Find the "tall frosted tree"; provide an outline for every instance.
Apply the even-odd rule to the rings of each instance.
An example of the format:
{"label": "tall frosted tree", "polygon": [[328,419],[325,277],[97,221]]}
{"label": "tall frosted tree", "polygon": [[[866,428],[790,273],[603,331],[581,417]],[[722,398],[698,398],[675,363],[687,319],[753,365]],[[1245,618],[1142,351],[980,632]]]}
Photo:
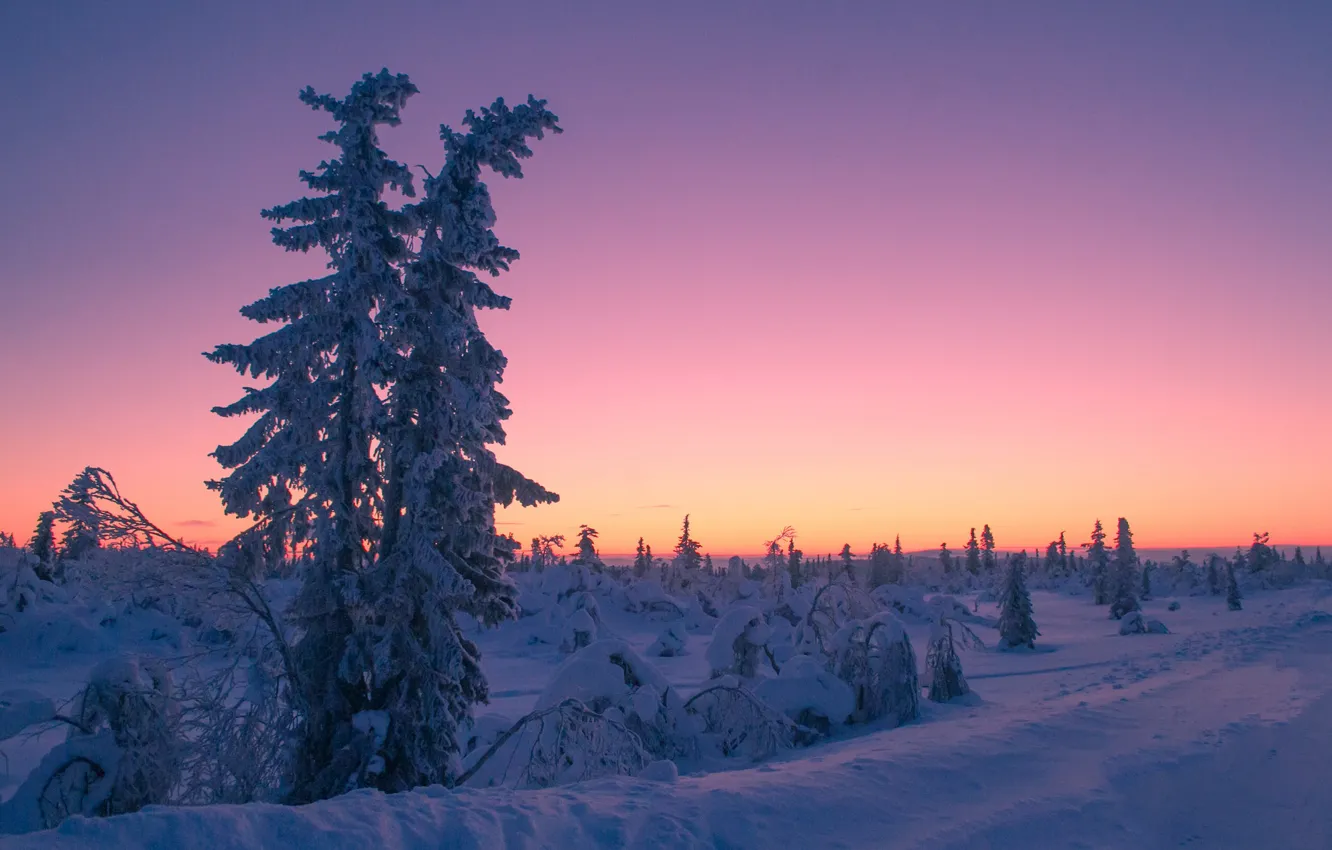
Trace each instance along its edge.
{"label": "tall frosted tree", "polygon": [[[551,500],[554,496],[496,461],[488,446],[502,441],[508,402],[493,387],[501,378],[505,359],[479,334],[474,309],[507,306],[473,271],[499,272],[518,255],[495,241],[489,194],[478,178],[483,164],[506,176],[521,176],[516,157],[531,155],[523,140],[555,124],[536,100],[518,117],[503,107],[469,115],[467,135],[443,129],[445,166],[427,182],[424,200],[403,210],[391,209],[384,196],[391,191],[415,197],[410,172],[379,149],[378,128],[397,125],[406,102],[417,90],[406,75],[366,74],[343,99],[304,90],[300,100],[331,117],[337,128],[321,136],[338,154],[300,177],[317,194],[267,211],[276,245],[295,251],[323,250],[330,274],[278,288],[241,311],[248,319],[282,326],[247,345],[222,345],[206,356],[270,383],[215,411],[224,416],[258,414],[242,439],[213,453],[230,473],[215,483],[227,511],[269,525],[296,511],[309,514],[302,532],[311,555],[291,614],[302,634],[294,650],[296,681],[293,697],[304,715],[294,755],[291,795],[297,801],[327,797],[361,785],[393,790],[452,779],[457,769],[456,727],[487,693],[475,646],[462,636],[453,619],[460,609],[490,623],[513,612],[512,588],[500,568],[513,547],[494,532],[494,504]],[[420,241],[417,254],[409,252],[408,236]]]}
{"label": "tall frosted tree", "polygon": [[674,565],[677,569],[684,570],[698,569],[701,565],[701,544],[695,540],[691,536],[689,515],[685,515],[682,525],[682,532],[674,550],[675,554]]}
{"label": "tall frosted tree", "polygon": [[1000,593],[1000,612],[998,628],[1003,646],[1009,648],[1024,646],[1033,649],[1035,638],[1040,634],[1033,617],[1033,607],[1025,579],[1025,555],[1014,555],[1009,561],[1008,567]]}
{"label": "tall frosted tree", "polygon": [[635,558],[633,564],[633,569],[634,575],[641,578],[646,575],[651,566],[651,558],[648,553],[650,550],[645,549],[644,538],[640,537],[638,541]]}
{"label": "tall frosted tree", "polygon": [[987,523],[983,528],[981,539],[981,564],[984,571],[989,573],[995,570],[997,566],[997,558],[995,553],[996,545],[994,535]]}
{"label": "tall frosted tree", "polygon": [[1090,568],[1094,597],[1094,603],[1098,605],[1110,603],[1109,556],[1105,542],[1106,536],[1101,521],[1096,519],[1089,543],[1085,545],[1087,549],[1087,560]]}
{"label": "tall frosted tree", "polygon": [[1131,531],[1127,520],[1121,516],[1118,522],[1114,553],[1111,568],[1111,616],[1115,619],[1119,619],[1140,607],[1138,601],[1137,557],[1133,544]]}
{"label": "tall frosted tree", "polygon": [[[406,267],[402,287],[384,312],[385,335],[397,357],[395,380],[388,393],[390,411],[383,538],[369,598],[358,607],[357,661],[372,671],[363,711],[385,711],[390,721],[378,749],[386,764],[373,784],[386,791],[452,781],[458,771],[456,730],[489,695],[476,646],[464,636],[454,617],[461,610],[490,625],[515,615],[515,589],[502,568],[513,552],[494,527],[496,504],[534,505],[558,500],[558,496],[497,460],[491,446],[505,443],[504,421],[512,415],[508,400],[497,388],[508,360],[487,341],[478,324],[478,310],[510,308],[510,299],[495,292],[480,275],[497,276],[519,258],[518,252],[501,244],[492,231],[496,218],[482,168],[507,178],[522,178],[521,160],[533,154],[527,142],[561,130],[545,102],[530,97],[526,103],[510,109],[502,99],[464,118],[465,133],[440,126],[445,158],[441,171],[425,180],[422,200],[406,210],[420,247]],[[580,534],[580,555],[596,558],[592,528]]]}
{"label": "tall frosted tree", "polygon": [[1228,609],[1232,611],[1237,611],[1242,610],[1242,595],[1238,583],[1234,561],[1226,563],[1226,596]]}
{"label": "tall frosted tree", "polygon": [[973,576],[979,575],[981,568],[981,561],[980,550],[975,528],[970,528],[970,536],[968,541],[964,548],[965,554],[965,563],[967,571]]}
{"label": "tall frosted tree", "polygon": [[53,528],[55,517],[55,511],[45,511],[39,514],[39,519],[29,546],[30,550],[36,556],[38,563],[35,569],[38,578],[49,581],[51,577],[51,565],[54,559],[55,551]]}

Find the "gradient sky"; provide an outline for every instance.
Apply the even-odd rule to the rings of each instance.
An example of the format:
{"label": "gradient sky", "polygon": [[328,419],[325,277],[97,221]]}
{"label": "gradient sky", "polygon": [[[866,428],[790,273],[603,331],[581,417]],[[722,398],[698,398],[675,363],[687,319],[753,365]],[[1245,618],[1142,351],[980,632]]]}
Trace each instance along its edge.
{"label": "gradient sky", "polygon": [[627,552],[642,534],[658,553],[669,551],[684,512],[711,553],[751,552],[789,523],[810,555],[902,536],[905,547],[961,546],[968,528],[990,522],[1002,547],[1044,544],[1063,529],[1080,542],[1096,518],[1130,517],[1141,546],[1230,545],[1266,529],[1277,543],[1332,542],[1332,96],[1332,3],[1189,2],[847,3],[81,3],[11,0],[0,6],[0,66],[8,90],[0,151],[0,528],[27,538],[38,514],[84,464],[107,466],[153,517],[192,540],[214,543],[236,528],[201,482],[219,472],[207,453],[242,429],[208,411],[239,396],[240,379],[199,352],[259,333],[236,310],[275,286],[318,273],[323,261],[274,248],[258,210],[300,196],[297,174],[330,152],[314,138],[329,125],[295,98],[305,84],[342,96],[359,74],[384,67],[409,74],[422,91],[382,142],[395,158],[435,170],[442,158],[436,129],[495,98],[547,97],[567,133],[540,143],[523,181],[492,181],[502,238],[524,257],[497,285],[515,304],[483,325],[511,360],[503,388],[516,409],[501,457],[563,495],[558,506],[500,512],[501,528],[522,538],[596,525],[604,552]]}

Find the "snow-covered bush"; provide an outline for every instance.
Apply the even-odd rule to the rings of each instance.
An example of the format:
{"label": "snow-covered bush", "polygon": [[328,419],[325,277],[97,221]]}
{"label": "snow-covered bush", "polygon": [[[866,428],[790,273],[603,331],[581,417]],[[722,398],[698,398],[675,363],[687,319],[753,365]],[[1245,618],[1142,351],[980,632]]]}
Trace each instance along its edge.
{"label": "snow-covered bush", "polygon": [[677,623],[669,626],[659,634],[657,638],[647,651],[648,655],[662,657],[673,657],[685,654],[687,635],[686,629],[682,625]]}
{"label": "snow-covered bush", "polygon": [[1141,634],[1146,633],[1147,629],[1145,620],[1140,610],[1133,610],[1124,615],[1120,622],[1119,635]]}
{"label": "snow-covered bush", "polygon": [[792,656],[782,666],[779,676],[761,680],[754,688],[755,696],[800,725],[827,734],[832,726],[845,724],[851,717],[856,707],[856,697],[851,687],[827,669],[817,657],[802,654]]}
{"label": "snow-covered bush", "polygon": [[685,713],[682,700],[659,671],[620,640],[608,639],[596,642],[576,653],[560,667],[537,701],[536,708],[540,710],[552,708],[569,700],[575,700],[592,712],[605,715],[623,725],[637,736],[645,750],[656,758],[674,758],[691,755],[696,747],[695,737],[699,725]]}
{"label": "snow-covered bush", "polygon": [[529,714],[504,733],[489,747],[468,759],[470,765],[459,777],[457,786],[541,788],[568,784],[604,776],[637,775],[653,762],[637,735],[620,722],[571,698]]}
{"label": "snow-covered bush", "polygon": [[78,700],[74,719],[82,728],[71,732],[71,736],[94,734],[104,729],[109,730],[121,755],[112,790],[105,804],[106,814],[117,814],[136,811],[146,805],[167,802],[179,777],[181,746],[178,729],[178,710],[173,698],[171,677],[164,665],[157,663],[142,664],[135,657],[106,660],[93,669],[88,683]]}
{"label": "snow-covered bush", "polygon": [[890,612],[881,612],[867,619],[854,621],[843,627],[831,640],[833,667],[835,674],[851,687],[855,695],[854,722],[867,722],[886,716],[897,726],[919,717],[919,684],[916,658],[908,635],[896,617]]}
{"label": "snow-covered bush", "polygon": [[742,605],[730,610],[720,619],[714,629],[706,655],[712,678],[732,674],[748,680],[757,675],[765,647],[772,634],[762,613],[757,607]]}
{"label": "snow-covered bush", "polygon": [[686,712],[701,723],[699,735],[703,750],[728,758],[742,757],[757,761],[783,749],[808,745],[819,737],[816,731],[799,725],[746,688],[734,676],[727,676],[713,682],[692,697],[685,705]]}
{"label": "snow-covered bush", "polygon": [[932,628],[926,663],[930,676],[929,699],[935,702],[946,702],[969,693],[970,689],[964,677],[961,662],[954,639],[953,624],[946,619],[941,618]]}

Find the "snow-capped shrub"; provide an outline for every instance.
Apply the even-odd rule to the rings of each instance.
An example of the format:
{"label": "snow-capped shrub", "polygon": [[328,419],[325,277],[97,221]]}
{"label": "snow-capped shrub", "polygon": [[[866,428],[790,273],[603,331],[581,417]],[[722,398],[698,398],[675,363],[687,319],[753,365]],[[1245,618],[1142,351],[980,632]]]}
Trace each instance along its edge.
{"label": "snow-capped shrub", "polygon": [[954,640],[952,623],[942,618],[932,628],[930,644],[928,649],[926,662],[930,677],[929,699],[935,702],[945,702],[969,693],[970,689],[964,677],[961,663]]}
{"label": "snow-capped shrub", "polygon": [[537,710],[552,708],[568,700],[575,700],[593,712],[604,715],[622,724],[636,735],[647,752],[659,758],[672,758],[691,754],[696,745],[692,738],[699,730],[697,723],[684,712],[682,700],[660,672],[620,640],[607,639],[598,641],[576,653],[561,666],[536,702]]}
{"label": "snow-capped shrub", "polygon": [[468,761],[472,764],[458,779],[458,786],[504,786],[516,788],[541,788],[568,784],[604,776],[636,775],[654,761],[636,734],[616,719],[592,710],[576,699],[571,698],[528,714],[499,737],[494,744]]}
{"label": "snow-capped shrub", "polygon": [[66,592],[53,582],[40,580],[37,571],[41,565],[37,557],[22,549],[7,547],[0,549],[0,632],[13,625],[15,617],[43,602],[65,601]]}
{"label": "snow-capped shrub", "polygon": [[106,806],[115,788],[121,754],[111,730],[104,729],[93,735],[79,735],[71,737],[48,752],[9,799],[0,803],[0,835],[26,833],[53,828],[72,815],[91,817],[106,813]]}
{"label": "snow-capped shrub", "polygon": [[713,679],[730,673],[748,680],[757,675],[763,650],[772,634],[762,613],[757,607],[742,605],[727,612],[714,627],[712,638],[706,656]]}
{"label": "snow-capped shrub", "polygon": [[1140,610],[1127,612],[1122,619],[1119,631],[1120,635],[1141,634],[1147,631],[1146,624]]}
{"label": "snow-capped shrub", "polygon": [[909,637],[896,617],[891,612],[881,612],[869,618],[852,622],[842,628],[831,640],[834,671],[838,677],[851,686],[856,698],[853,718],[855,722],[868,722],[885,716],[899,726],[919,717],[919,689],[916,659]]}
{"label": "snow-capped shrub", "polygon": [[670,760],[662,759],[650,763],[638,774],[639,778],[651,781],[666,783],[673,783],[678,780],[679,772],[677,765]]}
{"label": "snow-capped shrub", "polygon": [[644,579],[631,582],[625,589],[625,596],[628,603],[627,608],[631,613],[646,613],[660,617],[672,618],[683,616],[685,612],[679,600],[670,596],[658,581]]}
{"label": "snow-capped shrub", "polygon": [[705,750],[727,758],[742,757],[757,761],[780,750],[810,744],[819,737],[816,731],[799,725],[746,688],[732,675],[715,680],[685,703],[687,713],[701,722],[700,739]]}
{"label": "snow-capped shrub", "polygon": [[1178,600],[1172,600],[1166,608],[1170,611],[1176,611],[1180,610],[1181,605]]}
{"label": "snow-capped shrub", "polygon": [[177,709],[172,697],[170,675],[160,663],[142,667],[136,658],[121,658],[104,661],[93,669],[88,683],[80,697],[74,719],[83,727],[73,734],[91,734],[103,729],[109,729],[121,754],[113,789],[104,806],[109,815],[136,811],[146,805],[166,802],[179,776],[180,742],[177,733]]}
{"label": "snow-capped shrub", "polygon": [[1151,619],[1146,621],[1146,632],[1153,634],[1169,634],[1169,630],[1164,623],[1156,619]]}
{"label": "snow-capped shrub", "polygon": [[675,657],[686,654],[686,643],[687,637],[686,630],[678,623],[669,626],[663,630],[647,651],[648,655],[662,657]]}
{"label": "snow-capped shrub", "polygon": [[855,695],[850,686],[825,668],[819,660],[809,655],[795,655],[782,665],[780,674],[775,678],[764,679],[754,687],[755,696],[797,723],[825,734],[835,725],[845,724],[855,710]]}

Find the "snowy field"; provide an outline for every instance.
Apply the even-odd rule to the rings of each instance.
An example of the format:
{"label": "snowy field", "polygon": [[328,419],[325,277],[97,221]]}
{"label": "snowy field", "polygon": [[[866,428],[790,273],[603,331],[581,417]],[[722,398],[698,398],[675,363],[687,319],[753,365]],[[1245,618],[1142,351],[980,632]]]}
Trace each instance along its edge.
{"label": "snowy field", "polygon": [[[1250,591],[1243,611],[1228,611],[1224,598],[1206,595],[1155,598],[1142,602],[1144,615],[1164,621],[1172,633],[1126,635],[1087,597],[1035,591],[1032,599],[1041,634],[1035,651],[997,652],[995,628],[970,623],[988,646],[960,653],[972,695],[944,705],[921,699],[921,719],[895,729],[878,722],[834,727],[828,739],[753,762],[683,765],[681,775],[649,771],[655,778],[606,777],[550,789],[432,788],[392,796],[365,790],[300,808],[264,804],[150,809],[113,818],[72,818],[53,831],[0,838],[4,848],[146,847],[423,848],[561,847],[1332,848],[1332,785],[1325,781],[1332,758],[1332,614],[1332,584],[1315,582],[1287,589]],[[0,691],[30,690],[64,701],[74,696],[97,663],[126,652],[175,660],[190,654],[198,635],[157,611],[93,606],[48,603],[0,636]],[[476,727],[500,729],[533,709],[568,656],[550,636],[548,620],[537,615],[475,633],[492,691]],[[618,638],[649,661],[684,698],[709,682],[710,623],[679,629],[685,653],[659,658],[653,645],[677,616],[630,612],[604,598],[599,601],[598,639]],[[41,755],[64,735],[53,731],[0,743],[0,797],[9,797]],[[923,674],[930,629],[924,618],[901,615]],[[995,616],[994,602],[978,603],[980,617]],[[958,597],[971,609],[975,595]]]}

